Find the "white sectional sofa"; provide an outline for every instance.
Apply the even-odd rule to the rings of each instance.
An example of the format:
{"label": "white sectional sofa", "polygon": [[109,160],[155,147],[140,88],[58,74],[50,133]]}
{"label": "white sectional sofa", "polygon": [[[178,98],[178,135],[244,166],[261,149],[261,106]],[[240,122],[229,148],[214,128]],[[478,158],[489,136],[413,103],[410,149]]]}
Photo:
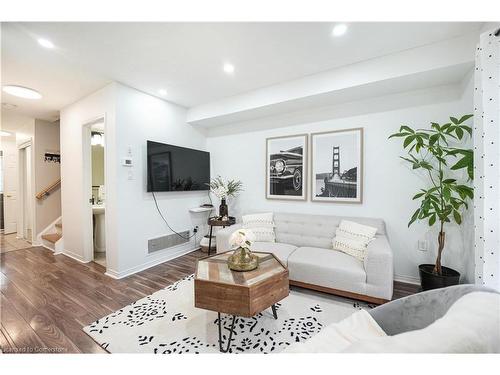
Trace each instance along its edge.
{"label": "white sectional sofa", "polygon": [[[255,251],[271,252],[289,268],[289,284],[380,304],[392,299],[393,290],[393,257],[391,248],[386,235],[385,225],[383,219],[332,216],[326,215],[313,215],[294,213],[274,213],[276,242],[255,242],[251,249]],[[342,219],[348,220],[378,228],[375,238],[368,246],[368,252],[363,262],[340,251],[332,250],[332,240],[335,235],[335,231]],[[230,250],[229,237],[233,232],[241,228],[242,224],[237,224],[218,231],[216,239],[218,253]]]}

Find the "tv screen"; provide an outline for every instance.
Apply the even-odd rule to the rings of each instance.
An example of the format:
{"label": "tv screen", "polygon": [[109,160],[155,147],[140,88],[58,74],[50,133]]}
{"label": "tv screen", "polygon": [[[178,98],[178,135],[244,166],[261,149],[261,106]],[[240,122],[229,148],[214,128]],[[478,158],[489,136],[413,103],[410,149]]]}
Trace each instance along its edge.
{"label": "tv screen", "polygon": [[147,141],[147,192],[208,190],[210,188],[206,184],[210,182],[210,154],[208,152],[150,141]]}

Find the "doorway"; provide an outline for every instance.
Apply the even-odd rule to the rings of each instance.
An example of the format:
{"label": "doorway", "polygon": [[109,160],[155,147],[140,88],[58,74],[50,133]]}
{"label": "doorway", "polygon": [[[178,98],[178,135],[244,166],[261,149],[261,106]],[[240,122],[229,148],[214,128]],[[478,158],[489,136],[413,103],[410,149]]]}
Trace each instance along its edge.
{"label": "doorway", "polygon": [[31,140],[18,146],[19,174],[19,213],[17,233],[18,238],[23,239],[31,243],[33,242],[34,210],[34,196],[33,163],[32,145]]}
{"label": "doorway", "polygon": [[106,204],[105,183],[106,179],[105,162],[105,121],[103,116],[83,126],[84,133],[83,142],[83,156],[85,180],[84,190],[88,204],[88,208],[87,212],[89,216],[87,223],[89,227],[87,231],[88,242],[87,251],[88,259],[105,267],[107,264],[106,239]]}

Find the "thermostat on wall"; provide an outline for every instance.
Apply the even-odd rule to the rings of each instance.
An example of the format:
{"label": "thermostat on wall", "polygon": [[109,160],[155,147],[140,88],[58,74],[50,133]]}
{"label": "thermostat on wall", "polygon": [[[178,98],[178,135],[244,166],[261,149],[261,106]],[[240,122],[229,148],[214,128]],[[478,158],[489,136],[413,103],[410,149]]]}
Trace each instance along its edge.
{"label": "thermostat on wall", "polygon": [[126,157],[122,158],[122,165],[124,166],[131,167],[133,165],[132,158],[130,157]]}

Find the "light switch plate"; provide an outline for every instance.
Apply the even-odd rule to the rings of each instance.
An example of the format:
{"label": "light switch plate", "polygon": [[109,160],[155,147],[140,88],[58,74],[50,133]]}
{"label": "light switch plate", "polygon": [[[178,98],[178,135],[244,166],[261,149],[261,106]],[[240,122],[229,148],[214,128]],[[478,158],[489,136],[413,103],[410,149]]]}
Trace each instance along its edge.
{"label": "light switch plate", "polygon": [[428,251],[428,241],[426,240],[419,240],[418,243],[418,250],[421,251]]}

